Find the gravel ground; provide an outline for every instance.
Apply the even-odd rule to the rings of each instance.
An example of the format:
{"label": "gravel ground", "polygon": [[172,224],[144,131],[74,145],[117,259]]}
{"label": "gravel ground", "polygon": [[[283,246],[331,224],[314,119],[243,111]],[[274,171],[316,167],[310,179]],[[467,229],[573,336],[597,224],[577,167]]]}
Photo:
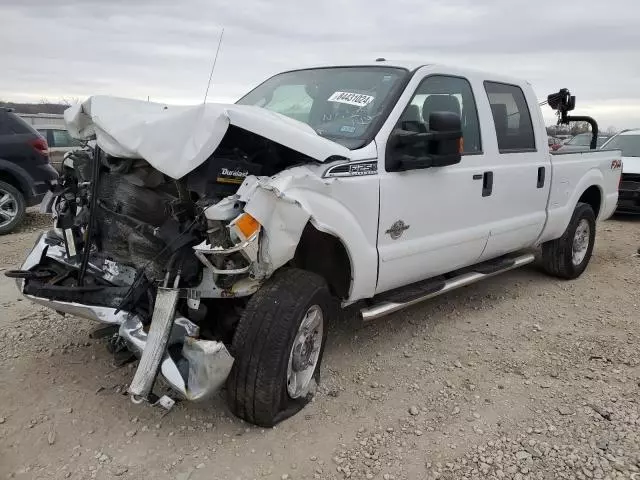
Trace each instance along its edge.
{"label": "gravel ground", "polygon": [[[556,479],[640,479],[640,330],[637,289],[640,284],[640,259],[634,254],[640,244],[640,221],[623,217],[600,225],[594,258],[586,273],[574,282],[562,282],[545,276],[532,267],[511,272],[367,325],[351,320],[332,325],[319,391],[315,401],[295,417],[270,430],[253,427],[231,417],[221,397],[206,405],[179,404],[168,414],[150,407],[133,405],[123,393],[133,375],[133,366],[116,368],[102,341],[88,339],[93,323],[59,315],[20,299],[11,280],[2,277],[0,286],[0,478],[35,479],[282,479]],[[15,268],[48,220],[32,212],[22,230],[0,240],[0,269]]]}

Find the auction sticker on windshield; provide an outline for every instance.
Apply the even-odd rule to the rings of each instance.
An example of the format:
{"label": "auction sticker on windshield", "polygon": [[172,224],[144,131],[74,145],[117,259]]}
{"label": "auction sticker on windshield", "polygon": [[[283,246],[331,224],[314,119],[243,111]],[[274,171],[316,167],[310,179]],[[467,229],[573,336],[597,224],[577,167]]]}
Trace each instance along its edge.
{"label": "auction sticker on windshield", "polygon": [[369,95],[346,92],[337,91],[331,95],[328,99],[329,102],[334,102],[348,104],[356,106],[363,107],[367,105],[373,101],[374,97]]}

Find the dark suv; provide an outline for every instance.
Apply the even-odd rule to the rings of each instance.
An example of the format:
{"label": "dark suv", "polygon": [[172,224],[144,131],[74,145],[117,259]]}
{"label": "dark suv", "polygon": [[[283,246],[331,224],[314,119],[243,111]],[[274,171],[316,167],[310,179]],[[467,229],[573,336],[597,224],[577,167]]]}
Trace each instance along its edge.
{"label": "dark suv", "polygon": [[32,127],[9,109],[0,107],[0,235],[10,232],[18,226],[24,216],[26,207],[38,204],[48,190],[51,183],[57,181],[58,175],[49,160],[47,141]]}

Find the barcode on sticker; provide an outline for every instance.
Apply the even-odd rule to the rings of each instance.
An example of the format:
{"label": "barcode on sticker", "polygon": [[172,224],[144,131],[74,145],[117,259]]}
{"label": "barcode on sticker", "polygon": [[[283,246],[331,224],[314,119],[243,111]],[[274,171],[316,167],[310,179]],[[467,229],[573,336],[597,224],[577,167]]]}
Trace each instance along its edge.
{"label": "barcode on sticker", "polygon": [[374,100],[373,96],[362,94],[347,92],[341,92],[339,91],[332,94],[328,99],[329,102],[343,103],[352,105],[362,107],[366,106]]}

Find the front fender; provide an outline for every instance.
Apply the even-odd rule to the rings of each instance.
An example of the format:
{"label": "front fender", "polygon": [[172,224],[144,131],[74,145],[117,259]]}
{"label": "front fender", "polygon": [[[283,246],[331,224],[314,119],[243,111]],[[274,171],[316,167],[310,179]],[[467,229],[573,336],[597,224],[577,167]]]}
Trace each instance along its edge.
{"label": "front fender", "polygon": [[337,237],[345,247],[351,263],[352,281],[348,302],[370,297],[374,294],[377,280],[377,267],[378,263],[376,243],[378,212],[378,181],[374,176],[354,179],[322,179],[304,167],[298,167],[270,179],[248,178],[238,192],[242,201],[246,201],[245,211],[258,220],[264,229],[264,238],[261,247],[261,255],[271,273],[292,259],[305,226],[309,221],[319,230]]}

